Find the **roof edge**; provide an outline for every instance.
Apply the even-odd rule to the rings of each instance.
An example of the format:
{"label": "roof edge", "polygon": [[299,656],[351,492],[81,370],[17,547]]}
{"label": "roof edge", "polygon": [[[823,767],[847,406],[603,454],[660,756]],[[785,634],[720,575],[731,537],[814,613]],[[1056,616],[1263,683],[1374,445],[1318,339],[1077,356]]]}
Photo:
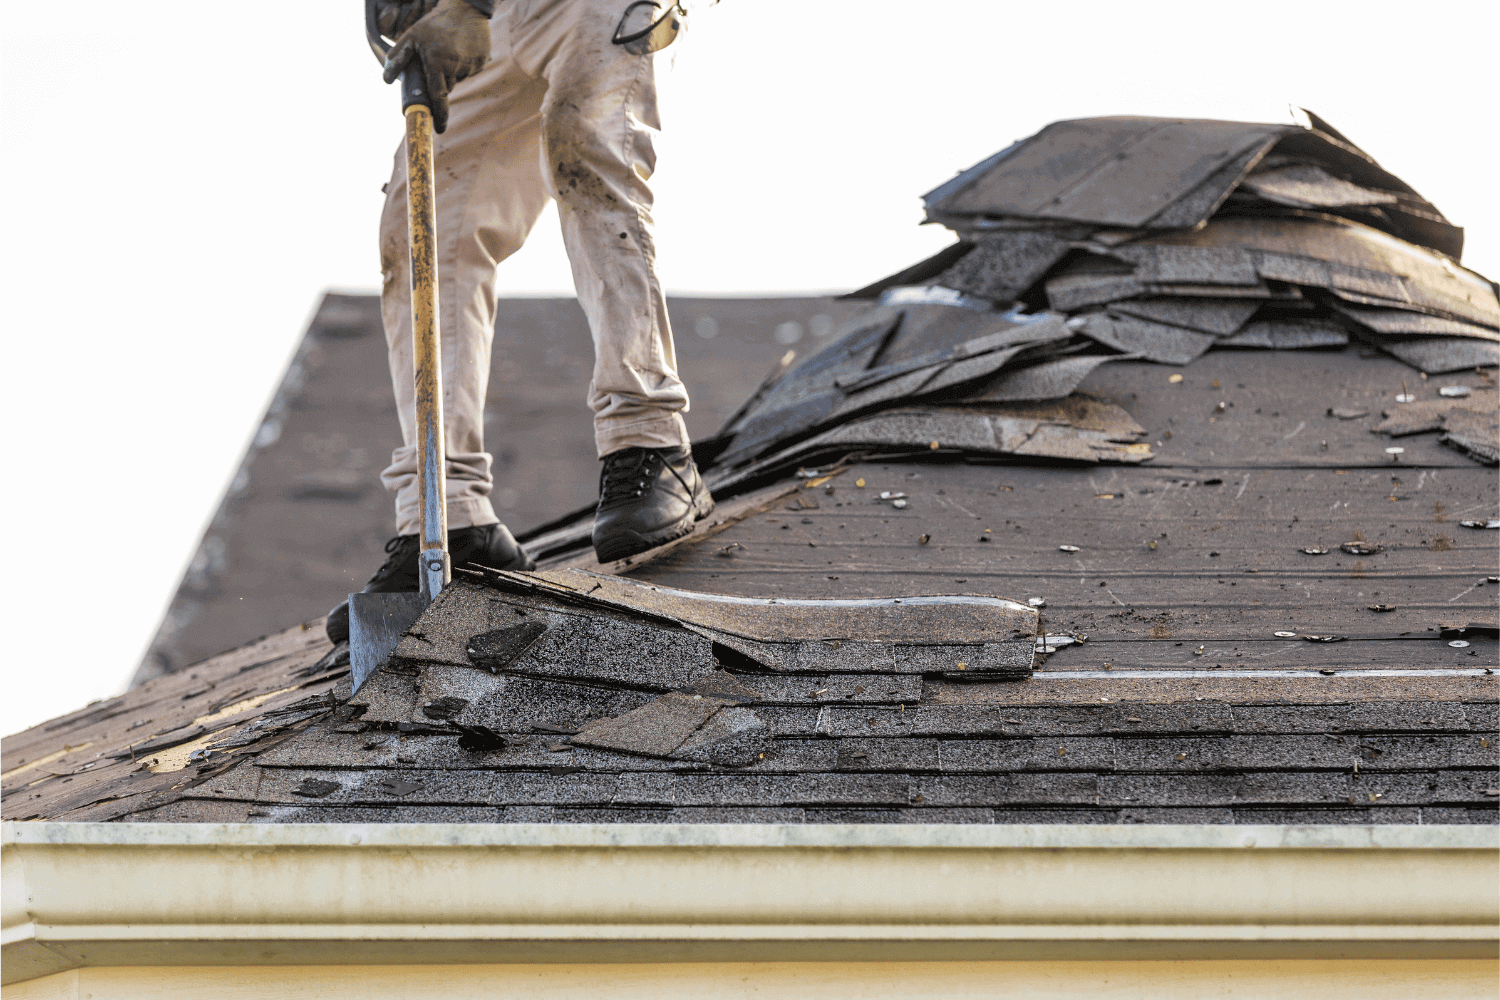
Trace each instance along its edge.
{"label": "roof edge", "polygon": [[386,823],[270,824],[7,822],[0,824],[0,845],[155,847],[387,847],[780,848],[1039,849],[1109,850],[1346,849],[1417,850],[1500,850],[1500,827],[1467,825],[1324,825],[1008,824],[986,825],[928,824],[580,824]]}

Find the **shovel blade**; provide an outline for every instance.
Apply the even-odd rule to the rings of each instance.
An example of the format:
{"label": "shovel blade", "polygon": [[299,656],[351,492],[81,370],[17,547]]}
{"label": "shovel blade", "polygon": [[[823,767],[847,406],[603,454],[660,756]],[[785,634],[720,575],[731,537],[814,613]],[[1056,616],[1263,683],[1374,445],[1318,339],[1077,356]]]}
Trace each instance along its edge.
{"label": "shovel blade", "polygon": [[369,676],[386,664],[404,632],[414,624],[429,604],[421,593],[361,593],[350,595],[350,658],[352,690],[357,692]]}

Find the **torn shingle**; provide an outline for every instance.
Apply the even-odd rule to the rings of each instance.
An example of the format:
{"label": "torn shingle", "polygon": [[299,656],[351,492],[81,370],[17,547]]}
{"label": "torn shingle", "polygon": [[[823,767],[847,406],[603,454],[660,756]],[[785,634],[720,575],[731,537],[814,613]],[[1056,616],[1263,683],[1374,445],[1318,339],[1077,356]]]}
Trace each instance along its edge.
{"label": "torn shingle", "polygon": [[1286,126],[1126,117],[1058,121],[1013,148],[1003,159],[965,179],[961,174],[956,190],[937,189],[925,198],[929,217],[979,215],[1084,221],[1104,225],[1139,227],[1188,194],[1222,167],[1290,128]]}
{"label": "torn shingle", "polygon": [[727,703],[747,703],[755,701],[761,697],[758,691],[750,686],[747,680],[723,670],[718,670],[689,684],[680,691],[685,694],[706,696]]}
{"label": "torn shingle", "polygon": [[753,710],[746,708],[725,707],[718,711],[674,749],[669,755],[676,759],[733,767],[750,765],[771,749],[774,743],[770,729]]}
{"label": "torn shingle", "polygon": [[[952,407],[884,412],[838,427],[785,450],[778,459],[795,461],[799,454],[838,449],[872,448],[897,451],[930,448],[933,441],[944,447],[980,454],[1046,454],[1040,442],[1030,443],[1047,418],[1016,419],[991,408],[1009,403],[991,403],[986,392],[973,398],[973,402],[987,405],[983,410]],[[1066,399],[1053,401],[1057,424],[1047,434],[1047,440],[1077,439],[1066,444],[1069,454],[1087,455],[1087,461],[1142,462],[1153,456],[1145,444],[1125,444],[1066,424]],[[1023,372],[1014,382],[1006,378],[997,391],[1023,396],[1047,392],[1056,382],[1035,382]],[[1079,379],[1104,359],[1090,359],[1082,373],[1070,365],[1060,374],[1068,380]],[[1050,376],[1057,372],[1050,366],[1041,366],[1037,375]]]}
{"label": "torn shingle", "polygon": [[1087,321],[1080,329],[1088,336],[1112,348],[1160,363],[1185,365],[1205,352],[1216,342],[1212,335],[1132,317],[1114,317],[1101,313],[1087,315]]}
{"label": "torn shingle", "polygon": [[569,739],[575,745],[660,757],[666,757],[718,712],[723,703],[717,699],[674,693],[658,698],[621,716],[592,723]]}
{"label": "torn shingle", "polygon": [[1467,338],[1433,337],[1415,338],[1386,338],[1380,341],[1381,348],[1401,360],[1432,375],[1480,367],[1500,365],[1500,344],[1492,341]]}
{"label": "torn shingle", "polygon": [[1132,269],[1123,266],[1118,269],[1072,269],[1045,281],[1045,294],[1052,310],[1071,312],[1085,307],[1105,304],[1142,295],[1148,291],[1145,283],[1135,277]]}
{"label": "torn shingle", "polygon": [[292,790],[292,794],[300,797],[315,798],[323,798],[338,790],[341,786],[338,782],[312,778],[305,778],[299,785]]}
{"label": "torn shingle", "polygon": [[428,702],[422,706],[422,714],[429,719],[444,721],[457,717],[469,704],[468,699],[452,696],[443,696]]}
{"label": "torn shingle", "polygon": [[508,744],[504,737],[485,725],[466,726],[453,723],[454,727],[461,733],[457,742],[460,749],[472,753],[486,753],[504,750]]}
{"label": "torn shingle", "polygon": [[1150,298],[1128,300],[1111,303],[1108,311],[1224,337],[1231,335],[1241,328],[1261,305],[1257,302],[1236,300]]}
{"label": "torn shingle", "polygon": [[457,720],[465,725],[484,726],[501,733],[527,732],[536,727],[546,727],[552,731],[564,731],[581,728],[602,717],[616,716],[647,703],[655,696],[653,692],[509,676],[492,694],[472,703]]}
{"label": "torn shingle", "polygon": [[1228,161],[1191,191],[1179,198],[1149,220],[1148,225],[1154,229],[1189,229],[1200,225],[1218,211],[1232,195],[1237,185],[1265,156],[1277,141],[1274,137],[1247,148],[1237,157]]}
{"label": "torn shingle", "polygon": [[1272,320],[1251,322],[1236,333],[1218,340],[1218,346],[1231,347],[1260,348],[1284,350],[1345,346],[1349,340],[1348,334],[1336,323],[1326,320],[1305,319],[1301,320]]}
{"label": "torn shingle", "polygon": [[1329,304],[1336,312],[1352,319],[1368,329],[1380,334],[1437,335],[1454,335],[1496,341],[1500,341],[1500,331],[1466,322],[1400,309],[1369,308],[1335,300]]}
{"label": "torn shingle", "polygon": [[[1091,369],[1113,357],[1183,365],[1212,349],[1305,349],[1343,346],[1352,333],[1429,374],[1500,364],[1500,350],[1463,340],[1500,343],[1500,306],[1493,284],[1456,264],[1463,236],[1427,201],[1342,136],[1292,125],[1120,117],[1055,122],[925,195],[929,220],[951,226],[963,239],[945,255],[908,270],[924,287],[903,287],[893,278],[877,282],[881,304],[820,352],[783,374],[724,431],[728,440],[708,474],[715,488],[835,449],[912,448],[917,426],[953,450],[1114,462],[1145,461],[1141,449],[1114,447],[1058,426],[994,428],[938,409],[958,397],[991,401],[1064,398]],[[1001,331],[1044,303],[1068,323],[1043,340],[1014,329],[982,355],[960,356],[959,344],[984,339],[986,323]],[[1003,311],[995,304],[1015,301],[1024,307]]]}
{"label": "torn shingle", "polygon": [[1232,286],[1259,286],[1262,280],[1249,251],[1234,247],[1189,247],[1144,243],[1125,245],[1112,250],[1110,254],[1134,265],[1134,276],[1144,283],[1195,283]]}
{"label": "torn shingle", "polygon": [[[630,685],[663,691],[676,689],[714,670],[711,643],[674,625],[625,618],[611,613],[585,614],[550,601],[507,598],[491,589],[460,580],[445,589],[400,645],[393,660],[399,669],[469,666],[472,677],[461,681],[471,702],[496,689],[493,680],[471,667],[482,666],[493,673]],[[491,628],[496,622],[518,622],[501,629]],[[455,681],[444,679],[445,689]]]}
{"label": "torn shingle", "polygon": [[[1015,232],[990,233],[976,238],[972,250],[932,280],[936,283],[1003,302],[1008,302],[1018,298],[1069,251],[1071,241],[1051,232],[1022,230]],[[916,284],[916,281],[905,281],[901,284]]]}
{"label": "torn shingle", "polygon": [[1444,420],[1443,432],[1439,438],[1440,442],[1469,455],[1476,460],[1492,466],[1500,463],[1500,418],[1493,412],[1481,414],[1468,411],[1456,411],[1447,415]]}
{"label": "torn shingle", "polygon": [[1315,164],[1293,164],[1254,171],[1243,180],[1242,186],[1264,199],[1292,207],[1315,208],[1354,206],[1395,205],[1400,201],[1396,193],[1372,189],[1337,178]]}
{"label": "torn shingle", "polygon": [[470,638],[465,651],[476,664],[494,672],[509,665],[542,636],[547,627],[543,622],[533,620],[516,625],[479,634]]}
{"label": "torn shingle", "polygon": [[573,600],[654,615],[764,643],[803,643],[808,636],[827,636],[837,639],[858,635],[864,642],[889,643],[959,641],[1007,641],[1015,634],[1034,635],[1037,613],[1029,607],[1002,598],[962,595],[816,600],[744,597],[708,594],[639,583],[630,579],[575,570],[542,570],[526,574],[495,571],[486,574],[499,586],[545,587],[547,593],[574,594]]}
{"label": "torn shingle", "polygon": [[423,783],[390,777],[379,782],[378,788],[389,795],[399,798],[407,796],[423,787]]}
{"label": "torn shingle", "polygon": [[964,395],[965,400],[972,402],[1016,402],[1044,400],[1062,402],[1100,365],[1120,358],[1112,355],[1088,355],[1051,360],[1013,370],[1003,371]]}
{"label": "torn shingle", "polygon": [[[1152,242],[1167,245],[1242,249],[1257,254],[1257,268],[1262,277],[1295,281],[1294,276],[1271,265],[1295,257],[1326,267],[1328,278],[1315,282],[1336,291],[1344,291],[1367,297],[1381,296],[1399,307],[1409,299],[1409,308],[1487,325],[1500,325],[1500,310],[1492,286],[1477,275],[1424,248],[1403,242],[1360,224],[1331,217],[1287,219],[1218,217],[1197,231],[1153,237]],[[1309,277],[1298,283],[1314,284]]]}

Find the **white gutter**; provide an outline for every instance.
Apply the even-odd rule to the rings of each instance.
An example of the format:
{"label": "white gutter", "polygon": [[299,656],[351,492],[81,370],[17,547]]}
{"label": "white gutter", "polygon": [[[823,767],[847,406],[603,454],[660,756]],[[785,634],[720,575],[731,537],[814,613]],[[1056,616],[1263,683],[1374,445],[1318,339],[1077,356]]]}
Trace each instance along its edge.
{"label": "white gutter", "polygon": [[1074,959],[1488,958],[1500,943],[1500,829],[1480,826],[1182,826],[281,824],[277,825],[4,823],[3,827],[3,965],[6,984],[86,966],[343,965],[522,963]]}

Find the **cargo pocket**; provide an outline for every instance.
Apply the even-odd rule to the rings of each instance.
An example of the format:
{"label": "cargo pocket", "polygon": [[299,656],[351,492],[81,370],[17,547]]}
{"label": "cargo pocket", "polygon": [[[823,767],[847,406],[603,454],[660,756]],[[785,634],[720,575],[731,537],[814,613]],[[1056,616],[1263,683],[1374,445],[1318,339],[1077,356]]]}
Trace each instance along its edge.
{"label": "cargo pocket", "polygon": [[660,51],[675,41],[682,29],[686,12],[680,4],[675,2],[665,6],[657,0],[633,0],[626,8],[613,34],[612,43],[635,55],[644,55]]}

